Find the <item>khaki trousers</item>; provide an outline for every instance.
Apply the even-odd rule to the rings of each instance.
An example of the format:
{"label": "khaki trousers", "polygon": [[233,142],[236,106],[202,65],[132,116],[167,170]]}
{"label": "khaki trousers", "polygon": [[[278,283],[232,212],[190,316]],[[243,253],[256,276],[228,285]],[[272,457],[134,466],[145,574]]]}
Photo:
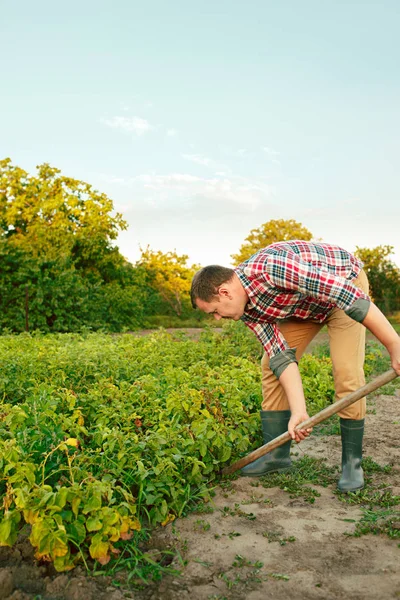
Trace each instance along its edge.
{"label": "khaki trousers", "polygon": [[[289,319],[277,323],[280,330],[291,348],[296,348],[296,357],[298,362],[311,341],[325,324],[328,328],[331,360],[332,360],[335,391],[335,401],[358,389],[365,384],[364,368],[365,350],[365,327],[347,316],[343,310],[335,308],[323,325],[309,320]],[[261,363],[262,371],[262,391],[263,397],[262,410],[289,410],[289,404],[285,393],[278,380],[269,367],[269,357],[264,353]],[[347,419],[363,419],[366,412],[366,398],[363,398],[338,413],[340,417]],[[353,283],[367,294],[369,289],[367,276],[362,270]]]}

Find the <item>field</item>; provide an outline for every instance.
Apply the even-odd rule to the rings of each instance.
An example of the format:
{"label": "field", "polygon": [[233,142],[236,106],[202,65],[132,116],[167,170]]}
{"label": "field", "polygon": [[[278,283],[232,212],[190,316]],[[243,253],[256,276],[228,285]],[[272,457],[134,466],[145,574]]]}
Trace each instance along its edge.
{"label": "field", "polygon": [[[310,439],[292,448],[296,466],[292,473],[255,480],[233,477],[221,480],[219,470],[261,444],[258,416],[260,401],[260,347],[241,325],[229,324],[220,331],[205,330],[196,341],[182,333],[171,335],[161,332],[144,337],[93,334],[4,336],[0,339],[1,375],[0,494],[3,508],[0,524],[0,597],[15,600],[167,599],[188,598],[196,599],[327,598],[395,598],[400,596],[400,498],[399,389],[398,380],[369,399],[364,450],[365,490],[344,497],[336,492],[340,447],[337,418],[317,427]],[[333,400],[330,360],[325,345],[318,345],[302,361],[301,367],[310,415],[316,413]],[[376,342],[368,345],[366,371],[369,378],[389,368],[388,360]]]}

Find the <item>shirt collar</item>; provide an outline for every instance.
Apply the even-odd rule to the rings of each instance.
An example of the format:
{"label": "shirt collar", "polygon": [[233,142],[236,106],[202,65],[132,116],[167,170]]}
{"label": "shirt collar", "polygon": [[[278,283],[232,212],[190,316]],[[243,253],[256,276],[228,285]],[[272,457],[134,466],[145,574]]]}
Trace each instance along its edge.
{"label": "shirt collar", "polygon": [[235,269],[235,272],[239,279],[248,297],[248,301],[245,308],[245,311],[251,310],[257,306],[257,303],[254,297],[256,294],[256,290],[255,290],[251,280],[244,274],[243,270]]}

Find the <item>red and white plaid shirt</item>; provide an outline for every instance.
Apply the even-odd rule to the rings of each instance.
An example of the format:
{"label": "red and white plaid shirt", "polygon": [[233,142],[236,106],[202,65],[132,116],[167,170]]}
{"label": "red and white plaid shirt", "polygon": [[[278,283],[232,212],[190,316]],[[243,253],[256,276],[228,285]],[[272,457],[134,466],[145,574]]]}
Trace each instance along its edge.
{"label": "red and white plaid shirt", "polygon": [[289,348],[287,343],[276,324],[277,320],[293,317],[323,323],[335,307],[345,310],[350,308],[357,299],[370,299],[364,292],[351,283],[359,274],[363,265],[357,258],[345,250],[334,245],[301,241],[277,242],[258,252],[234,269],[249,297],[249,301],[241,319],[255,333],[270,358]]}

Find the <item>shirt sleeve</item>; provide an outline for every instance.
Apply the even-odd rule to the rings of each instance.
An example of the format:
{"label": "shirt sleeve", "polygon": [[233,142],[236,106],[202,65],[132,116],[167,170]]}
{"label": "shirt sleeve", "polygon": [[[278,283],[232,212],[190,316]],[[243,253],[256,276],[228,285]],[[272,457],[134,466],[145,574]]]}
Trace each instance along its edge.
{"label": "shirt sleeve", "polygon": [[348,280],[304,261],[296,254],[281,250],[280,254],[272,255],[266,264],[263,275],[273,287],[288,291],[288,290],[300,292],[306,296],[332,304],[351,314],[351,309],[354,303],[361,298],[370,302],[369,296]]}
{"label": "shirt sleeve", "polygon": [[270,358],[270,367],[275,376],[279,378],[288,365],[294,362],[298,363],[295,354],[297,349],[289,348],[288,344],[276,324],[272,323],[262,323],[255,321],[251,321],[245,320],[245,324],[253,331],[263,346],[265,351]]}

